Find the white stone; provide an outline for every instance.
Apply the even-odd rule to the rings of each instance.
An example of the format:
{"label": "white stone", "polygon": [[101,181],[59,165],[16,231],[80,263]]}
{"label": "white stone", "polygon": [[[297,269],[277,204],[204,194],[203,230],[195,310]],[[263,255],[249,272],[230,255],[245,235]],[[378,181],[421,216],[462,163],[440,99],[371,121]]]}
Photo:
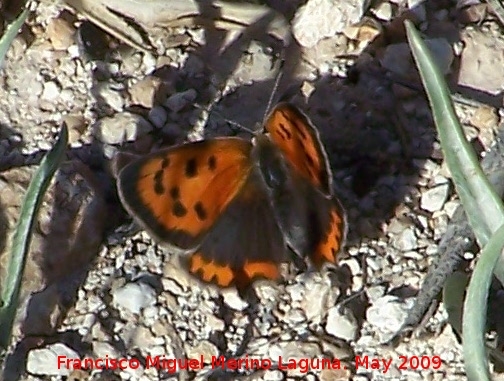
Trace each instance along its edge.
{"label": "white stone", "polygon": [[348,266],[350,270],[352,275],[354,276],[362,274],[361,264],[359,260],[356,260],[358,259],[354,257],[350,257],[340,261],[340,265],[346,265]]}
{"label": "white stone", "polygon": [[60,92],[60,88],[59,87],[55,82],[51,81],[44,83],[43,88],[42,95],[41,93],[41,98],[46,101],[52,101],[56,100],[59,96]]}
{"label": "white stone", "polygon": [[379,4],[375,10],[374,11],[375,16],[380,20],[385,21],[389,21],[392,17],[392,8],[391,4],[387,2],[382,2],[384,3]]}
{"label": "white stone", "polygon": [[377,335],[380,342],[383,343],[389,340],[400,330],[408,315],[409,308],[406,304],[401,302],[397,297],[389,295],[384,296],[384,297],[377,299],[373,305],[368,309],[366,315],[367,321],[377,329]]}
{"label": "white stone", "polygon": [[424,210],[431,212],[438,211],[442,209],[448,197],[449,188],[449,184],[443,184],[438,186],[437,186],[428,190],[423,193],[421,198],[420,207]]}
{"label": "white stone", "polygon": [[93,127],[101,142],[108,144],[120,144],[126,141],[134,141],[140,136],[152,130],[152,126],[144,118],[139,115],[127,112],[119,113],[111,117],[105,117],[98,121]]}
{"label": "white stone", "polygon": [[102,86],[98,89],[98,93],[109,106],[114,110],[119,112],[123,110],[125,101],[123,97],[119,91],[113,89],[108,86]]}
{"label": "white stone", "polygon": [[363,8],[364,2],[352,0],[347,1],[325,0],[309,0],[306,4],[299,8],[295,16],[292,24],[293,34],[297,41],[304,47],[313,47],[323,38],[333,36],[341,32],[348,26],[359,21],[363,14]]}
{"label": "white stone", "polygon": [[338,306],[335,306],[329,309],[325,328],[327,333],[339,338],[349,341],[355,340],[358,328],[356,319],[350,311],[342,308]]}
{"label": "white stone", "polygon": [[241,311],[248,307],[248,303],[241,298],[238,294],[237,290],[234,288],[229,288],[222,291],[222,295],[224,303],[229,306],[229,307],[238,311]]}
{"label": "white stone", "polygon": [[187,353],[187,358],[192,359],[199,359],[202,354],[205,363],[211,363],[213,357],[219,357],[219,350],[214,344],[207,340],[203,340],[194,347],[189,348],[186,353]]}
{"label": "white stone", "polygon": [[93,351],[97,359],[98,358],[104,358],[109,355],[109,358],[119,358],[121,354],[120,353],[114,346],[109,343],[100,341],[94,341],[92,345],[93,347]]}
{"label": "white stone", "polygon": [[284,374],[279,370],[268,370],[264,373],[263,377],[263,380],[266,381],[279,381],[284,379]]}
{"label": "white stone", "polygon": [[112,292],[113,303],[117,306],[126,309],[135,314],[139,314],[142,309],[153,305],[156,301],[156,295],[154,289],[145,283],[138,282],[136,283],[129,283],[117,289]]}
{"label": "white stone", "polygon": [[413,226],[404,230],[398,235],[394,238],[392,242],[394,247],[399,250],[404,251],[410,251],[417,248],[417,238],[414,232]]}
{"label": "white stone", "polygon": [[26,369],[29,373],[38,375],[59,376],[68,376],[72,370],[72,369],[65,366],[58,366],[58,356],[64,356],[65,358],[70,360],[75,359],[80,359],[78,353],[61,343],[55,343],[44,348],[38,349],[33,349],[28,353]]}
{"label": "white stone", "polygon": [[504,40],[500,38],[496,38],[492,33],[475,29],[471,30],[468,28],[462,32],[462,37],[465,47],[461,56],[459,77],[459,85],[465,86],[469,88],[494,95],[501,93],[504,88],[504,65],[502,65],[502,57],[500,53],[504,51]]}

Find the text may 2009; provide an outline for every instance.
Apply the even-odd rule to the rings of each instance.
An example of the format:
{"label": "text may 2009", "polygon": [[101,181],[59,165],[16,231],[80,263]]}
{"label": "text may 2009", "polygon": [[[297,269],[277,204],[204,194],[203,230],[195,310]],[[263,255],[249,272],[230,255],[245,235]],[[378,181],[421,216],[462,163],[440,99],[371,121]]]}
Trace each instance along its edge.
{"label": "text may 2009", "polygon": [[[297,370],[303,374],[312,370],[335,369],[347,369],[338,358],[294,358],[286,359],[281,356],[276,361],[266,358],[255,358],[247,356],[240,358],[226,358],[222,356],[212,356],[209,364],[212,369],[221,368],[225,370],[252,370],[256,369],[267,370],[272,368],[282,370]],[[110,370],[119,369],[123,370],[127,368],[136,369],[143,366],[137,358],[115,358],[107,356],[103,358],[69,358],[65,356],[58,356],[57,368],[78,369],[106,369]],[[200,358],[186,359],[168,358],[164,356],[147,356],[145,360],[145,368],[152,368],[163,369],[170,373],[174,373],[184,369],[195,371],[204,368],[205,364],[203,354]],[[396,365],[399,370],[432,369],[439,369],[442,364],[440,356],[399,356]],[[355,356],[355,369],[363,368],[373,370],[380,370],[385,374],[389,371],[394,359],[377,358],[366,356]]]}

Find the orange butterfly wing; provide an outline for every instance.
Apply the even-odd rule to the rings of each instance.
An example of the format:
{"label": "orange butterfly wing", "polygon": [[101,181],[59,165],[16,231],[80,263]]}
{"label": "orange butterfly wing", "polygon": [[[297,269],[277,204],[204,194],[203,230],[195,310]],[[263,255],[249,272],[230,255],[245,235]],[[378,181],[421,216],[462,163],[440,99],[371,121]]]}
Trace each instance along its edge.
{"label": "orange butterfly wing", "polygon": [[141,158],[125,166],[118,174],[118,189],[121,200],[130,213],[138,219],[145,229],[160,241],[167,241],[184,249],[195,248],[201,241],[202,237],[212,226],[243,185],[251,168],[249,157],[252,146],[249,142],[236,138],[222,138],[188,144],[159,151]]}
{"label": "orange butterfly wing", "polygon": [[244,287],[257,277],[276,279],[278,275],[278,264],[285,260],[285,242],[274,215],[267,191],[256,168],[252,166],[251,155],[252,146],[250,142],[236,138],[222,138],[188,144],[159,151],[125,165],[118,173],[118,187],[120,198],[127,209],[157,240],[170,243],[184,249],[194,251],[188,258],[189,271],[204,280],[225,287],[235,284],[240,287]]}
{"label": "orange butterfly wing", "polygon": [[280,148],[287,159],[297,172],[326,194],[332,194],[332,178],[326,154],[321,144],[317,131],[306,116],[293,105],[284,102],[278,104],[269,115],[265,123],[264,128],[270,135],[271,140]]}
{"label": "orange butterfly wing", "polygon": [[[293,105],[286,103],[279,103],[265,121],[264,129],[270,134],[270,138],[282,152],[287,161],[296,173],[292,175],[293,182],[290,201],[286,203],[285,190],[278,192],[280,197],[276,197],[276,210],[280,212],[280,221],[288,243],[298,255],[310,257],[314,265],[319,267],[325,262],[336,263],[338,254],[345,240],[347,228],[345,212],[338,200],[333,196],[332,179],[328,160],[317,131],[308,118]],[[303,229],[299,229],[300,224]]]}
{"label": "orange butterfly wing", "polygon": [[342,248],[343,245],[346,238],[347,230],[346,215],[339,201],[334,198],[330,200],[332,204],[329,209],[329,220],[328,227],[310,257],[314,265],[319,268],[323,265],[324,262],[336,263],[338,254]]}

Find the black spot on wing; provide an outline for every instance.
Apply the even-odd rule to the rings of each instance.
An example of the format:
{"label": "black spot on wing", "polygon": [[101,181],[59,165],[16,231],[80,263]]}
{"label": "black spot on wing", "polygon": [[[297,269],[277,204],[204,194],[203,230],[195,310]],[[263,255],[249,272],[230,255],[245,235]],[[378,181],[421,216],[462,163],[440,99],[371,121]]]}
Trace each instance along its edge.
{"label": "black spot on wing", "polygon": [[187,210],[185,206],[179,201],[176,201],[173,206],[172,211],[173,215],[177,217],[183,217],[187,214]]}
{"label": "black spot on wing", "polygon": [[180,198],[180,188],[177,186],[175,186],[170,189],[169,193],[172,198],[172,199],[176,200]]}
{"label": "black spot on wing", "polygon": [[205,220],[207,217],[207,212],[202,203],[201,202],[197,202],[194,207],[194,209],[197,215],[199,220]]}
{"label": "black spot on wing", "polygon": [[165,192],[165,190],[163,184],[163,177],[164,171],[161,169],[156,172],[154,176],[154,190],[156,194],[161,195]]}
{"label": "black spot on wing", "polygon": [[216,167],[216,157],[213,155],[211,155],[208,159],[208,166],[209,170],[214,171]]}
{"label": "black spot on wing", "polygon": [[196,176],[197,174],[197,162],[195,158],[190,158],[186,163],[185,169],[185,173],[186,177],[190,178]]}
{"label": "black spot on wing", "polygon": [[280,123],[279,126],[282,133],[278,132],[280,136],[281,136],[283,140],[289,140],[292,138],[292,134],[290,132],[285,126],[283,123]]}

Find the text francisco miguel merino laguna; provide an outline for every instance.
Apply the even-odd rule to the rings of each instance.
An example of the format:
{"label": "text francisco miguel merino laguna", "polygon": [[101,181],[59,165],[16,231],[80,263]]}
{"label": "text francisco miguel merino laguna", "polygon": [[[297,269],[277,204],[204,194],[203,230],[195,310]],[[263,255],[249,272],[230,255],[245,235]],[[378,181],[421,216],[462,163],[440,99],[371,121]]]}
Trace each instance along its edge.
{"label": "text francisco miguel merino laguna", "polygon": [[[332,359],[322,358],[296,358],[284,359],[280,355],[275,365],[273,360],[266,358],[253,358],[248,356],[241,358],[229,358],[227,359],[223,356],[212,356],[210,364],[212,369],[221,368],[224,370],[247,370],[260,369],[267,370],[271,368],[283,370],[296,369],[304,373],[314,369],[340,369],[344,367],[337,358]],[[139,360],[135,358],[115,358],[107,356],[100,358],[69,358],[65,356],[58,356],[58,369],[64,368],[71,369],[119,369],[123,370],[127,368],[137,369],[142,366]],[[171,373],[175,373],[182,369],[195,370],[203,369],[205,365],[203,354],[199,358],[187,359],[168,358],[164,355],[160,356],[147,356],[145,360],[145,368],[152,368],[163,369]]]}

